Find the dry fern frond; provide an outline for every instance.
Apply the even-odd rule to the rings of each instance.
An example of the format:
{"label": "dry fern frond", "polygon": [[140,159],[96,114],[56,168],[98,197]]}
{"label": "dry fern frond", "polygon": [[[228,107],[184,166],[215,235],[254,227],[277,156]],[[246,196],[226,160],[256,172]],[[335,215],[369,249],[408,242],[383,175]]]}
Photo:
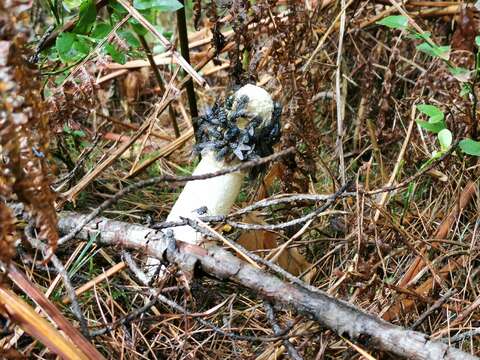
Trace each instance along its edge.
{"label": "dry fern frond", "polygon": [[[22,22],[22,17],[25,13],[16,14],[16,8],[9,1],[0,6],[0,121],[0,144],[2,165],[0,169],[0,195],[7,199],[13,199],[15,194],[17,200],[25,204],[26,208],[35,219],[40,238],[48,241],[52,251],[55,249],[58,237],[57,228],[57,219],[54,203],[55,197],[50,187],[48,172],[48,165],[46,157],[49,139],[48,121],[45,107],[40,94],[41,85],[36,79],[36,71],[29,67],[24,53],[27,29]],[[2,216],[8,220],[8,213],[2,210]],[[8,241],[0,246],[10,246]],[[7,239],[2,236],[0,241]]]}
{"label": "dry fern frond", "polygon": [[[14,241],[15,240],[13,235],[14,231],[14,219],[9,208],[1,202],[0,203],[0,262],[8,264],[11,259],[15,254]],[[2,282],[2,277],[0,273],[0,285]]]}

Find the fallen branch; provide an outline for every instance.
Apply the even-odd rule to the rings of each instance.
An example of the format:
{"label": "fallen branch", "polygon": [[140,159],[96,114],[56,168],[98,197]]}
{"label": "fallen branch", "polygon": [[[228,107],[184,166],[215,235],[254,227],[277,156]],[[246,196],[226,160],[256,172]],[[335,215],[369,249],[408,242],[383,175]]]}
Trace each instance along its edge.
{"label": "fallen branch", "polygon": [[[301,286],[285,282],[261,269],[253,267],[217,246],[213,246],[207,250],[195,245],[177,242],[150,228],[103,218],[97,218],[87,224],[76,236],[83,239],[91,238],[92,233],[98,234],[97,242],[104,245],[119,246],[144,251],[150,256],[178,264],[186,274],[193,275],[193,269],[196,264],[204,271],[220,279],[234,282],[257,293],[261,297],[279,306],[291,307],[313,319],[342,336],[347,336],[371,347],[390,352],[396,355],[413,359],[477,359],[476,357],[437,341],[430,341],[427,335],[390,324],[351,305],[328,295],[307,285]],[[64,234],[71,232],[84,222],[86,216],[72,213],[62,213],[59,220],[59,231]],[[155,241],[155,246],[148,246]]]}

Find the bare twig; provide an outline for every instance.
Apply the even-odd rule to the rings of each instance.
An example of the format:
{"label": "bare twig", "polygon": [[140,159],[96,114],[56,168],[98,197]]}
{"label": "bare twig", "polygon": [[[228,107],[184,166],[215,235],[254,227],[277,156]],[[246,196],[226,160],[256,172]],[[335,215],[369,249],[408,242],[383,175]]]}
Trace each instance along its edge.
{"label": "bare twig", "polygon": [[275,230],[282,229],[297,225],[302,224],[316,217],[330,207],[332,203],[336,201],[346,190],[346,189],[351,185],[347,183],[341,187],[325,204],[306,215],[299,218],[278,224],[248,224],[236,222],[230,220],[226,220],[226,223],[232,226],[240,229],[253,230]]}
{"label": "bare twig", "polygon": [[[241,335],[224,330],[215,325],[209,321],[205,320],[200,317],[193,317],[203,325],[208,327],[220,335],[228,337],[234,340],[246,341],[255,342],[270,342],[277,341],[281,339],[287,339],[291,337],[296,337],[301,334],[287,335],[286,334],[290,329],[288,328],[278,332],[279,333],[272,337],[266,336],[249,336]],[[157,300],[169,306],[179,312],[183,314],[188,316],[192,316],[192,314],[182,306],[160,294],[157,295]]]}
{"label": "bare twig", "polygon": [[142,15],[134,8],[128,3],[124,0],[117,0],[129,13],[135,19],[155,36],[165,48],[167,50],[172,50],[172,56],[179,65],[201,86],[208,89],[209,87],[205,79],[195,71],[195,70],[178,52],[174,50],[172,44]]}
{"label": "bare twig", "polygon": [[242,163],[238,165],[212,173],[192,176],[185,176],[181,177],[166,175],[155,177],[135,183],[122,189],[113,196],[105,201],[85,218],[84,223],[79,225],[72,233],[66,235],[61,238],[58,243],[60,245],[74,238],[83,227],[90,221],[96,217],[104,210],[115,203],[126,194],[142,188],[162,182],[175,182],[180,183],[195,180],[201,180],[215,177],[265,164],[287,155],[292,154],[295,150],[294,148],[290,148],[266,157],[257,159]]}
{"label": "bare twig", "polygon": [[11,262],[8,267],[8,277],[21,289],[53,320],[60,330],[61,330],[91,359],[103,359],[102,355],[94,347],[61,313],[53,303],[35,286],[33,286],[25,275],[14,265]]}
{"label": "bare twig", "polygon": [[410,326],[410,329],[414,330],[416,328],[424,322],[432,313],[443,305],[455,292],[454,290],[450,289],[448,291],[421,315],[415,322],[415,323]]}
{"label": "bare twig", "polygon": [[341,67],[342,63],[342,56],[343,44],[346,20],[346,0],[341,0],[341,10],[340,23],[339,38],[336,64],[335,85],[336,93],[335,91],[337,114],[337,130],[336,151],[339,158],[341,185],[345,185],[346,178],[345,171],[345,163],[343,147],[344,127],[345,106],[344,101],[344,95],[342,91],[341,80],[341,75],[342,71]]}
{"label": "bare twig", "polygon": [[[269,320],[271,324],[275,334],[277,334],[281,332],[282,331],[275,317],[273,306],[268,302],[264,300],[264,305],[267,317]],[[286,339],[282,341],[291,359],[296,360],[301,360],[303,359],[293,345],[289,340]]]}
{"label": "bare twig", "polygon": [[476,328],[456,335],[451,337],[442,338],[441,340],[446,343],[455,343],[460,342],[468,338],[470,338],[474,336],[480,335],[480,328]]}
{"label": "bare twig", "polygon": [[[144,36],[139,34],[138,37],[141,43],[156,79],[158,85],[163,95],[164,95],[166,91],[163,79],[158,68],[155,63],[151,50]],[[172,124],[176,138],[180,137],[180,132],[175,113],[172,104],[168,104],[168,109],[170,120]]]}
{"label": "bare twig", "polygon": [[[352,305],[336,299],[318,290],[312,292],[307,284],[302,287],[284,282],[276,277],[243,262],[229,253],[217,247],[212,247],[206,250],[194,245],[177,242],[176,248],[172,248],[170,243],[152,229],[102,218],[98,218],[79,232],[78,237],[85,238],[93,232],[102,234],[97,239],[101,244],[120,246],[146,251],[148,255],[160,259],[164,258],[181,266],[185,263],[197,263],[204,271],[221,279],[232,281],[245,287],[268,299],[278,305],[290,306],[305,314],[338,333],[347,334],[353,339],[368,338],[371,345],[397,355],[414,359],[476,359],[476,357],[437,341],[431,341],[422,333],[403,329],[362,311]],[[59,228],[62,233],[69,233],[84,221],[84,216],[64,214],[59,219]],[[160,242],[155,248],[147,246],[150,240]],[[183,310],[175,307],[179,311]]]}
{"label": "bare twig", "polygon": [[[88,339],[90,336],[88,329],[88,325],[86,320],[82,312],[73,286],[66,270],[62,263],[55,254],[50,255],[50,260],[62,278],[63,282],[71,303],[71,309],[73,313],[79,322],[81,330],[84,336]],[[28,226],[25,230],[25,234],[27,239],[33,247],[41,251],[46,256],[48,252],[48,247],[40,242],[35,235],[33,226]]]}
{"label": "bare twig", "polygon": [[[287,339],[290,337],[300,336],[302,334],[297,334],[290,336],[286,335],[288,331],[290,331],[291,327],[276,332],[274,337],[262,337],[241,335],[223,330],[209,321],[202,319],[199,314],[193,314],[186,309],[175,302],[161,295],[162,290],[158,290],[153,294],[154,298],[146,303],[146,304],[120,319],[114,323],[92,332],[92,336],[96,336],[103,335],[113,330],[121,325],[123,325],[139,317],[159,302],[166,304],[186,316],[193,318],[197,321],[223,336],[229,337],[234,340],[256,342],[266,342],[277,341],[280,339]],[[132,267],[130,268],[138,279],[147,279],[147,275],[132,261],[127,261]]]}
{"label": "bare twig", "polygon": [[[177,10],[177,24],[179,39],[181,50],[182,55],[187,62],[190,63],[189,46],[188,34],[187,29],[186,21],[185,6]],[[193,81],[189,80],[186,84],[186,89],[190,110],[190,114],[192,118],[198,117],[198,112]],[[179,0],[181,4],[186,3],[182,0]]]}

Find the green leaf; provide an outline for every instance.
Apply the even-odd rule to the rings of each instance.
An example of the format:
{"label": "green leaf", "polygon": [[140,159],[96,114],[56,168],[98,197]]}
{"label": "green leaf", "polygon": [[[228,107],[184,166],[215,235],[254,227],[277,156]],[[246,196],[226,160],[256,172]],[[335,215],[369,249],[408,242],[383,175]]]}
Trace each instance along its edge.
{"label": "green leaf", "polygon": [[470,79],[470,70],[462,67],[450,67],[448,68],[451,74],[460,82],[464,83],[469,81]]}
{"label": "green leaf", "polygon": [[431,38],[431,33],[429,32],[420,33],[416,32],[412,32],[408,35],[407,36],[408,38],[413,39],[426,40]]}
{"label": "green leaf", "polygon": [[132,48],[137,48],[141,46],[141,44],[137,37],[133,32],[128,30],[123,30],[125,31],[120,31],[119,34]]}
{"label": "green leaf", "polygon": [[119,14],[127,14],[128,12],[123,6],[114,0],[109,0],[108,5],[113,11]]}
{"label": "green leaf", "polygon": [[418,51],[424,52],[425,53],[433,57],[437,57],[442,59],[445,60],[449,60],[450,46],[433,46],[428,43],[424,42],[416,47]]}
{"label": "green leaf", "polygon": [[480,46],[480,36],[476,36],[475,39],[475,43],[479,48]]}
{"label": "green leaf", "polygon": [[470,83],[463,83],[461,87],[460,97],[465,97],[467,95],[471,94],[473,92],[472,87]]}
{"label": "green leaf", "polygon": [[84,39],[80,37],[73,33],[61,33],[56,40],[56,49],[62,62],[66,63],[71,62],[75,62],[83,58],[88,54],[90,50],[90,46],[88,42]]}
{"label": "green leaf", "polygon": [[478,156],[480,156],[480,142],[472,140],[473,139],[465,139],[461,141],[460,140],[459,146],[463,152],[469,155]]}
{"label": "green leaf", "polygon": [[80,130],[74,130],[71,134],[72,136],[82,138],[80,137],[85,137],[86,135],[84,131]]}
{"label": "green leaf", "polygon": [[56,42],[56,48],[58,53],[61,58],[66,55],[68,56],[68,52],[72,47],[75,40],[75,34],[69,33],[62,33],[57,37]]}
{"label": "green leaf", "polygon": [[69,134],[73,131],[66,123],[63,128],[63,132],[67,133],[65,134]]}
{"label": "green leaf", "polygon": [[408,27],[408,19],[406,16],[398,15],[393,15],[382,19],[381,20],[376,22],[377,24],[386,26],[392,29],[404,29]]}
{"label": "green leaf", "polygon": [[105,47],[105,49],[110,56],[111,56],[114,61],[121,64],[125,64],[126,60],[125,54],[117,49],[113,44],[106,44]]}
{"label": "green leaf", "polygon": [[452,135],[451,131],[445,128],[446,129],[442,129],[438,134],[438,138],[441,148],[442,151],[446,151],[451,146],[452,142]]}
{"label": "green leaf", "polygon": [[80,6],[79,19],[73,30],[73,32],[81,34],[85,34],[89,32],[92,28],[95,22],[97,13],[95,4],[94,0],[83,0]]}
{"label": "green leaf", "polygon": [[133,6],[138,10],[142,10],[153,9],[161,11],[175,11],[183,7],[183,6],[179,1],[175,0],[133,0]]}
{"label": "green leaf", "polygon": [[62,2],[67,11],[71,11],[77,8],[81,5],[82,1],[83,0],[63,0],[63,2]]}
{"label": "green leaf", "polygon": [[136,33],[140,35],[145,36],[148,32],[148,30],[134,18],[132,18],[128,20],[128,21]]}
{"label": "green leaf", "polygon": [[418,125],[422,128],[426,130],[434,133],[438,133],[442,130],[445,129],[445,124],[443,121],[439,122],[432,122],[434,123],[424,121],[417,119],[416,121]]}
{"label": "green leaf", "polygon": [[103,39],[110,33],[112,29],[112,25],[102,22],[98,22],[95,26],[92,32],[91,32],[90,36],[95,39]]}
{"label": "green leaf", "polygon": [[438,151],[434,150],[431,155],[431,160],[434,160],[440,158],[443,154],[443,152],[442,151]]}
{"label": "green leaf", "polygon": [[425,114],[430,117],[429,118],[429,122],[432,123],[439,122],[443,120],[444,118],[444,113],[437,107],[433,105],[425,104],[419,104],[421,105],[417,105],[417,109],[424,114]]}
{"label": "green leaf", "polygon": [[422,113],[428,116],[429,118],[428,122],[417,119],[416,121],[419,126],[427,130],[432,132],[437,133],[444,129],[445,129],[444,114],[439,108],[433,105],[427,104],[421,104],[417,105],[417,109]]}

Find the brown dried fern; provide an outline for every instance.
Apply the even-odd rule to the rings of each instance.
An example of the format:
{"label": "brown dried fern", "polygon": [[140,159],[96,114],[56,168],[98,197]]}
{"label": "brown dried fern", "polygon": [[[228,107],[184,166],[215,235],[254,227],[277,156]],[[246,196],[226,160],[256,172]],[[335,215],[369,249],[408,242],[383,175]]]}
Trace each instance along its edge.
{"label": "brown dried fern", "polygon": [[[55,248],[58,239],[57,226],[57,219],[54,203],[55,197],[50,187],[48,172],[49,168],[46,157],[49,139],[48,119],[40,91],[41,87],[36,71],[30,67],[26,59],[27,55],[25,46],[28,34],[28,28],[22,21],[25,17],[25,13],[18,13],[18,9],[8,1],[0,6],[0,142],[2,162],[0,170],[0,195],[6,199],[21,201],[35,220],[39,233],[40,238],[48,242],[52,252]],[[2,255],[2,260],[7,261],[12,254],[11,227],[13,223],[13,218],[3,204],[0,213],[2,224],[2,231],[0,235],[0,249],[11,249]]]}

